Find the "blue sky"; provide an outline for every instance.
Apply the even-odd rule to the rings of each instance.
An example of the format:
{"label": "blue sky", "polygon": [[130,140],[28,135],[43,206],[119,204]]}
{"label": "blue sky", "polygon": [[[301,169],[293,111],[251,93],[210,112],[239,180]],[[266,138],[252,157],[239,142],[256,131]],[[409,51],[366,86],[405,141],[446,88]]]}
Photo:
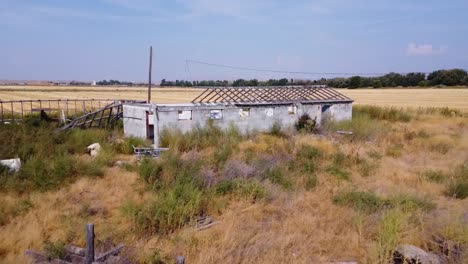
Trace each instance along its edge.
{"label": "blue sky", "polygon": [[190,74],[187,70],[186,59],[229,65],[290,71],[325,72],[388,72],[429,71],[441,68],[468,68],[468,0],[432,0],[317,0],[313,1],[253,0],[85,0],[75,1],[53,0],[0,0],[0,79],[85,80],[115,79],[133,81],[147,80],[148,48],[152,44],[154,51],[153,79],[196,79],[277,78],[319,78],[323,76],[263,73],[217,68],[193,64],[189,64]]}

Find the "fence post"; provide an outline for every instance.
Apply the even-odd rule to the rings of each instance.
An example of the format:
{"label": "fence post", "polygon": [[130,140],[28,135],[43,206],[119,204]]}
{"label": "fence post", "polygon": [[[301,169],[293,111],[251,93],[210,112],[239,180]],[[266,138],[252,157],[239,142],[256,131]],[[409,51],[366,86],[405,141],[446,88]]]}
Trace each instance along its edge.
{"label": "fence post", "polygon": [[95,258],[94,253],[94,224],[90,223],[89,222],[86,226],[86,239],[85,258],[85,264],[91,264],[93,263]]}

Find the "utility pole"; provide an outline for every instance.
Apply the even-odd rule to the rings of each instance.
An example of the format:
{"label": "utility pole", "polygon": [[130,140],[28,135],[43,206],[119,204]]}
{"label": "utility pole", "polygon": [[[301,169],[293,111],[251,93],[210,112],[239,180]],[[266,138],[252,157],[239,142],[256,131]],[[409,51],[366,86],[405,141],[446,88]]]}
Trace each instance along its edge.
{"label": "utility pole", "polygon": [[152,46],[150,46],[150,50],[149,67],[149,73],[148,90],[148,97],[147,102],[150,103],[151,103],[151,93],[152,77]]}

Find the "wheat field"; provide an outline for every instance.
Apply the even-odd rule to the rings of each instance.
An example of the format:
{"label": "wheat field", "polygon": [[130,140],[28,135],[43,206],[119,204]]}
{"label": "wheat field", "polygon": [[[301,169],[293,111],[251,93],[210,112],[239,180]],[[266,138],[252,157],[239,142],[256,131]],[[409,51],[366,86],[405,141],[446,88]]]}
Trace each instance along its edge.
{"label": "wheat field", "polygon": [[[346,89],[339,89],[340,92],[354,100],[356,104],[403,107],[447,107],[468,110],[468,89],[457,88],[443,89],[430,88],[426,89],[411,88],[391,89],[358,89],[354,90]],[[54,99],[126,99],[145,100],[147,97],[147,88],[141,87],[77,87],[69,86],[65,87],[49,86],[2,86],[0,89],[0,100]],[[202,89],[179,88],[153,88],[153,101],[157,103],[180,103],[189,102],[202,92]]]}

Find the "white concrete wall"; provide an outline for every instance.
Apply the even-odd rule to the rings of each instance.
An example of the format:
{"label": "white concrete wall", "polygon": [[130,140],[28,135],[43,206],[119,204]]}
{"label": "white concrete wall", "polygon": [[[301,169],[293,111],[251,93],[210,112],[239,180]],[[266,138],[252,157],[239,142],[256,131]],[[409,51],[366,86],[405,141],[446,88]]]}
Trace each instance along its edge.
{"label": "white concrete wall", "polygon": [[[218,120],[213,120],[214,124],[223,129],[229,128],[231,124],[235,125],[241,132],[256,131],[264,132],[270,130],[275,123],[279,123],[285,128],[292,128],[302,114],[306,113],[320,124],[322,121],[322,104],[295,104],[297,110],[295,114],[289,114],[289,108],[294,105],[261,105],[245,106],[221,105],[208,105],[181,104],[179,105],[158,105],[157,108],[158,125],[155,125],[155,135],[159,135],[157,128],[160,132],[165,129],[179,129],[183,132],[189,131],[197,126],[204,126],[210,118],[210,114],[211,110],[222,110],[222,119]],[[124,105],[124,129],[125,135],[146,138],[146,112],[151,107],[147,105]],[[338,121],[351,119],[352,111],[352,103],[342,103],[340,104],[331,104],[329,111],[332,120]],[[185,111],[187,110],[192,111],[192,120],[179,120],[179,111]],[[239,110],[244,108],[250,109],[250,113],[249,117],[240,117]]]}
{"label": "white concrete wall", "polygon": [[123,105],[123,117],[124,133],[126,136],[130,136],[142,138],[147,138],[146,123],[146,111],[150,111],[151,105],[143,105]]}

